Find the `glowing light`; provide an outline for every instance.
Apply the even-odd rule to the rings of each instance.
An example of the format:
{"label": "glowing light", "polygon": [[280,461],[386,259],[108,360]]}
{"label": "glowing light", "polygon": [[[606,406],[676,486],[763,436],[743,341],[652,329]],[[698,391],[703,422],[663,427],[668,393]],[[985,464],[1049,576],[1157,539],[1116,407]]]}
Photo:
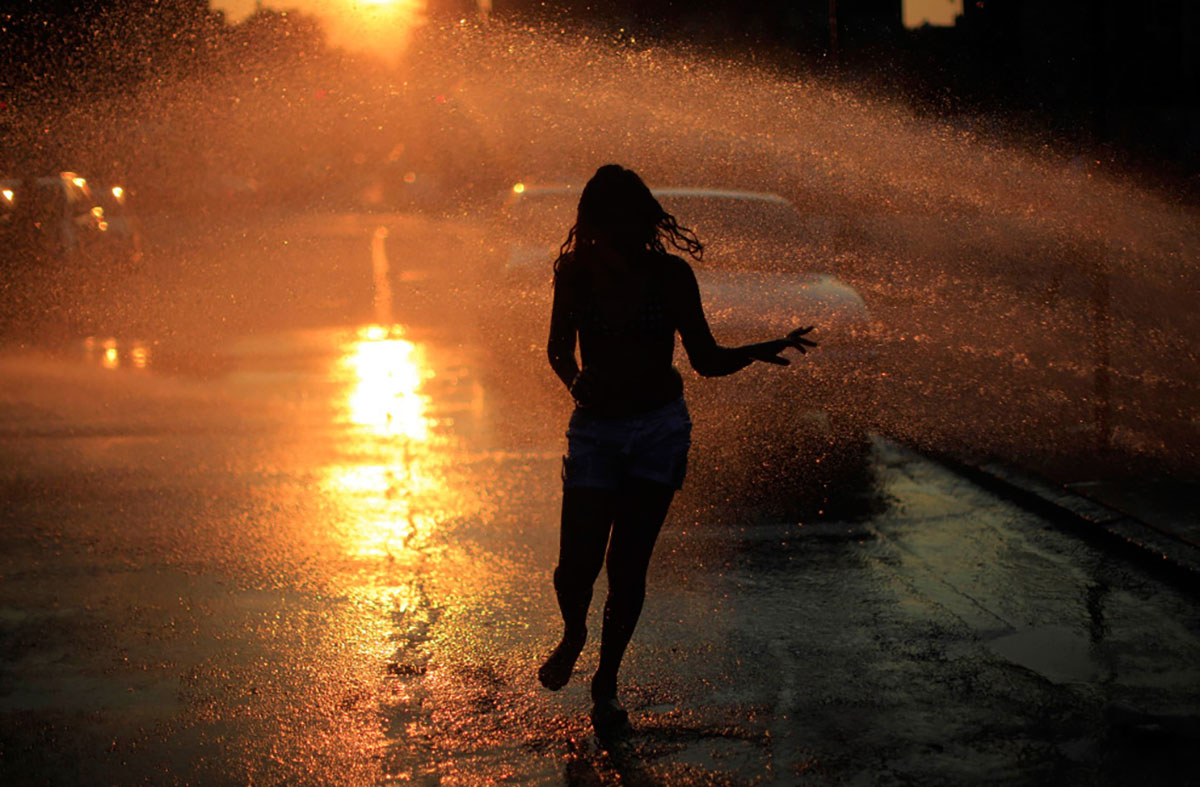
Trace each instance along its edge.
{"label": "glowing light", "polygon": [[135,345],[130,351],[130,357],[132,365],[138,369],[145,369],[149,363],[149,349],[142,345]]}
{"label": "glowing light", "polygon": [[308,4],[317,6],[316,13],[325,22],[331,45],[371,54],[394,63],[407,47],[413,32],[426,22],[426,0],[326,0],[314,2]]}
{"label": "glowing light", "polygon": [[5,188],[2,192],[4,199],[9,202],[13,202],[14,198],[14,194],[13,190]]}
{"label": "glowing light", "polygon": [[119,369],[120,361],[118,346],[115,339],[107,339],[102,343],[103,353],[101,357],[101,365],[107,369]]}
{"label": "glowing light", "polygon": [[363,339],[371,341],[380,341],[387,338],[390,333],[389,329],[381,325],[372,325],[363,327],[359,331],[359,336]]}
{"label": "glowing light", "polygon": [[[424,379],[417,346],[408,341],[398,338],[368,338],[353,345],[341,364],[352,373],[355,384],[347,398],[346,404],[350,421],[368,428],[377,435],[400,436],[417,441],[428,440],[429,424],[425,416],[426,400],[418,391]],[[368,336],[380,337],[373,329],[368,329]]]}
{"label": "glowing light", "polygon": [[110,189],[113,196],[119,203],[123,203],[124,199],[125,193],[124,189],[120,186],[114,186]]}
{"label": "glowing light", "polygon": [[90,211],[92,215],[98,219],[104,219],[104,212],[103,207],[99,206],[93,206]]}
{"label": "glowing light", "polygon": [[354,524],[346,531],[347,552],[359,556],[393,555],[426,537],[443,517],[446,494],[443,475],[430,472],[436,456],[430,421],[426,414],[430,402],[420,389],[432,373],[425,364],[425,348],[403,338],[401,327],[376,324],[360,327],[351,341],[345,344],[334,376],[349,384],[343,399],[334,400],[350,423],[362,428],[353,431],[344,454],[363,457],[366,462],[334,465],[328,468],[327,485],[351,515]]}
{"label": "glowing light", "polygon": [[80,188],[84,188],[87,184],[87,183],[85,178],[76,176],[71,179],[71,182],[76,186]]}
{"label": "glowing light", "polygon": [[524,193],[525,189],[525,185],[519,182],[512,187],[512,191],[516,194],[520,194]]}

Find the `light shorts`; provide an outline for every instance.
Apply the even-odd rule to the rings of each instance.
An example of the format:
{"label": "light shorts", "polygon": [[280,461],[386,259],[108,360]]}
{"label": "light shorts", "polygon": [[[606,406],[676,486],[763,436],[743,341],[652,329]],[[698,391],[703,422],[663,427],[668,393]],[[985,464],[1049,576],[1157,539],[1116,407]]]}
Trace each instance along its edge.
{"label": "light shorts", "polygon": [[692,423],[683,397],[658,409],[633,416],[609,418],[597,416],[578,407],[571,417],[567,431],[568,449],[563,459],[563,488],[593,488],[616,489],[627,479],[642,479],[664,484],[674,489],[681,488],[685,475]]}

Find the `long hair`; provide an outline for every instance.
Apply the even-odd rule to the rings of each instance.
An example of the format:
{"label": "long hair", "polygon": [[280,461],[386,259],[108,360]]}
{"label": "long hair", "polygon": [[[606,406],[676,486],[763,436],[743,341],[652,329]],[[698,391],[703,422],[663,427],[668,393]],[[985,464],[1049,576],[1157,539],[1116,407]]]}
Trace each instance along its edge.
{"label": "long hair", "polygon": [[597,243],[603,241],[620,252],[633,254],[646,250],[667,254],[666,244],[698,261],[702,258],[704,246],[691,230],[680,225],[673,216],[665,211],[643,181],[635,172],[615,164],[601,166],[584,187],[580,197],[575,224],[571,227],[554,264],[556,276],[566,259],[585,257]]}

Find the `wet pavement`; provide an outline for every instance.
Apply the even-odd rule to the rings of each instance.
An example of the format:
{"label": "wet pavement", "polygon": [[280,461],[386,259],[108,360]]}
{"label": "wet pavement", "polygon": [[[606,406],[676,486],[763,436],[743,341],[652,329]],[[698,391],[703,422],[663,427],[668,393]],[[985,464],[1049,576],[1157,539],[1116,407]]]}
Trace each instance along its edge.
{"label": "wet pavement", "polygon": [[558,633],[550,576],[556,551],[559,459],[567,401],[551,384],[518,376],[471,314],[446,315],[464,292],[470,235],[423,246],[417,220],[350,218],[297,234],[266,270],[241,270],[219,255],[139,283],[162,304],[102,331],[104,314],[84,316],[98,330],[0,353],[0,576],[0,777],[5,783],[264,782],[354,784],[396,781],[471,783],[1089,784],[1188,783],[1200,730],[1200,607],[1156,573],[1070,535],[896,442],[875,438],[867,472],[814,510],[787,485],[715,492],[705,446],[717,434],[698,422],[693,477],[670,517],[652,567],[647,605],[622,675],[635,732],[621,741],[599,741],[587,721],[586,677],[597,648],[589,642],[573,683],[555,695],[540,688],[533,673]]}

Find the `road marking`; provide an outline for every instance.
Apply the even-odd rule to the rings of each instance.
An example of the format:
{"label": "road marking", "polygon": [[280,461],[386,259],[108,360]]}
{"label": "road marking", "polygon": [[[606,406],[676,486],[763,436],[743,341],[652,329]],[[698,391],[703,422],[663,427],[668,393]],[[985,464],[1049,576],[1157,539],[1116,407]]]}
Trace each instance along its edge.
{"label": "road marking", "polygon": [[373,298],[375,317],[378,324],[387,326],[393,324],[392,303],[392,293],[389,278],[389,264],[386,252],[386,240],[389,233],[387,227],[380,225],[375,230],[372,237],[371,250],[374,289]]}

